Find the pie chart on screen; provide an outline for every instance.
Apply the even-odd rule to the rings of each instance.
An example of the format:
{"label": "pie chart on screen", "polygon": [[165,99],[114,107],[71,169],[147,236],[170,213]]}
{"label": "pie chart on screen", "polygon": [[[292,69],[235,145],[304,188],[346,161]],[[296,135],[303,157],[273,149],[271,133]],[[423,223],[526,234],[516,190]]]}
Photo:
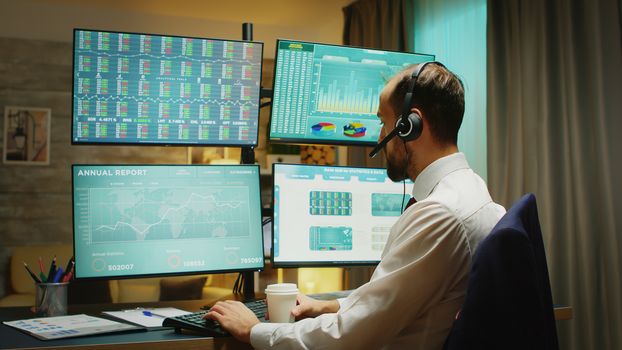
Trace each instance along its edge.
{"label": "pie chart on screen", "polygon": [[336,131],[336,127],[335,124],[327,122],[321,122],[317,124],[316,124],[311,127],[311,131],[313,135],[320,136],[329,136],[334,135]]}
{"label": "pie chart on screen", "polygon": [[347,124],[349,125],[344,126],[344,135],[348,137],[351,137],[356,138],[365,136],[366,132],[366,128],[362,123],[358,122],[354,122],[352,123]]}

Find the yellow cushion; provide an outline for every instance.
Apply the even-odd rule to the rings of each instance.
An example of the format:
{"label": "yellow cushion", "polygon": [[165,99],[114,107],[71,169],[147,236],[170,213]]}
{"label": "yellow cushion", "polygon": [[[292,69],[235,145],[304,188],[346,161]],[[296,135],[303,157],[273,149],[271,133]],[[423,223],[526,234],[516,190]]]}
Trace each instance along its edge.
{"label": "yellow cushion", "polygon": [[52,260],[55,254],[57,257],[57,265],[65,269],[67,263],[73,254],[73,247],[70,243],[63,245],[28,246],[16,247],[11,256],[10,271],[11,283],[11,287],[14,292],[20,294],[35,294],[34,282],[23,266],[23,262],[26,262],[32,271],[38,275],[40,271],[38,262],[38,258],[41,257],[43,262],[45,275],[47,276],[50,266]]}
{"label": "yellow cushion", "polygon": [[7,307],[28,306],[34,306],[35,302],[35,294],[12,294],[0,299],[0,307]]}
{"label": "yellow cushion", "polygon": [[118,289],[118,298],[117,302],[123,303],[132,302],[147,302],[158,301],[159,295],[159,279],[155,278],[146,278],[142,279],[131,279],[119,280],[117,281]]}
{"label": "yellow cushion", "polygon": [[215,287],[211,286],[207,286],[203,288],[203,292],[202,299],[205,300],[216,300],[232,294],[232,289],[230,288]]}
{"label": "yellow cushion", "polygon": [[[116,293],[112,293],[114,302],[124,303],[133,302],[141,302],[158,301],[160,294],[160,278],[144,278],[142,279],[132,279],[118,280],[116,284]],[[180,276],[176,277],[167,277],[165,278],[177,281],[182,281],[191,278],[195,278],[198,276]],[[212,282],[212,275],[204,275],[208,278],[205,284],[207,286]],[[204,295],[206,290],[204,286]]]}

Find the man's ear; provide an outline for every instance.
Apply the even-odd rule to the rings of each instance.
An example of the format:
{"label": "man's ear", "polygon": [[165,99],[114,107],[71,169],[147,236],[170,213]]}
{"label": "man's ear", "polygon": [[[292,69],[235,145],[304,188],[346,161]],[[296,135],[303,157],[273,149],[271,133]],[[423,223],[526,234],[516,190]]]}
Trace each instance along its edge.
{"label": "man's ear", "polygon": [[420,116],[425,122],[425,117],[423,112],[418,108],[416,107],[412,107],[410,111],[411,114],[414,113]]}

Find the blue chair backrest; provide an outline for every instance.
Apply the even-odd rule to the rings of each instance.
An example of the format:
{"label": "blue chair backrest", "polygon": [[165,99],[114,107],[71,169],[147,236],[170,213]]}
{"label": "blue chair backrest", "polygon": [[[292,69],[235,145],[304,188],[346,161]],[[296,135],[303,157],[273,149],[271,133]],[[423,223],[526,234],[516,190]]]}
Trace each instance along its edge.
{"label": "blue chair backrest", "polygon": [[470,349],[558,349],[558,344],[550,284],[543,241],[538,217],[536,201],[534,194],[527,194],[512,206],[479,246],[473,259],[465,301],[459,315],[453,325],[444,347],[447,350]]}

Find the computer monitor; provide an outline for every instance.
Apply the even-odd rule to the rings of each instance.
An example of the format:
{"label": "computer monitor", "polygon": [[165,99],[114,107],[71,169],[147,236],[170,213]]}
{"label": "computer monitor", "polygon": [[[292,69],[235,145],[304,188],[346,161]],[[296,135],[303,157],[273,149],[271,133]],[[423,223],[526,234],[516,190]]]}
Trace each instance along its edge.
{"label": "computer monitor", "polygon": [[381,126],[377,117],[379,95],[385,84],[393,75],[409,65],[434,60],[434,55],[420,54],[284,40],[278,40],[276,52],[272,108],[269,137],[271,141],[308,144],[374,145],[377,141]]}
{"label": "computer monitor", "polygon": [[74,34],[73,71],[72,144],[178,145],[257,146],[261,73],[263,43],[241,41],[75,29]]}
{"label": "computer monitor", "polygon": [[227,272],[254,271],[263,269],[264,262],[258,165],[72,165],[75,277],[80,278],[107,278],[140,277]]}
{"label": "computer monitor", "polygon": [[394,183],[387,176],[386,169],[327,166],[283,164],[273,164],[274,185],[273,190],[273,244],[272,259],[274,267],[330,266],[373,265],[379,262],[391,227],[397,220],[410,197],[412,190],[412,181]]}

